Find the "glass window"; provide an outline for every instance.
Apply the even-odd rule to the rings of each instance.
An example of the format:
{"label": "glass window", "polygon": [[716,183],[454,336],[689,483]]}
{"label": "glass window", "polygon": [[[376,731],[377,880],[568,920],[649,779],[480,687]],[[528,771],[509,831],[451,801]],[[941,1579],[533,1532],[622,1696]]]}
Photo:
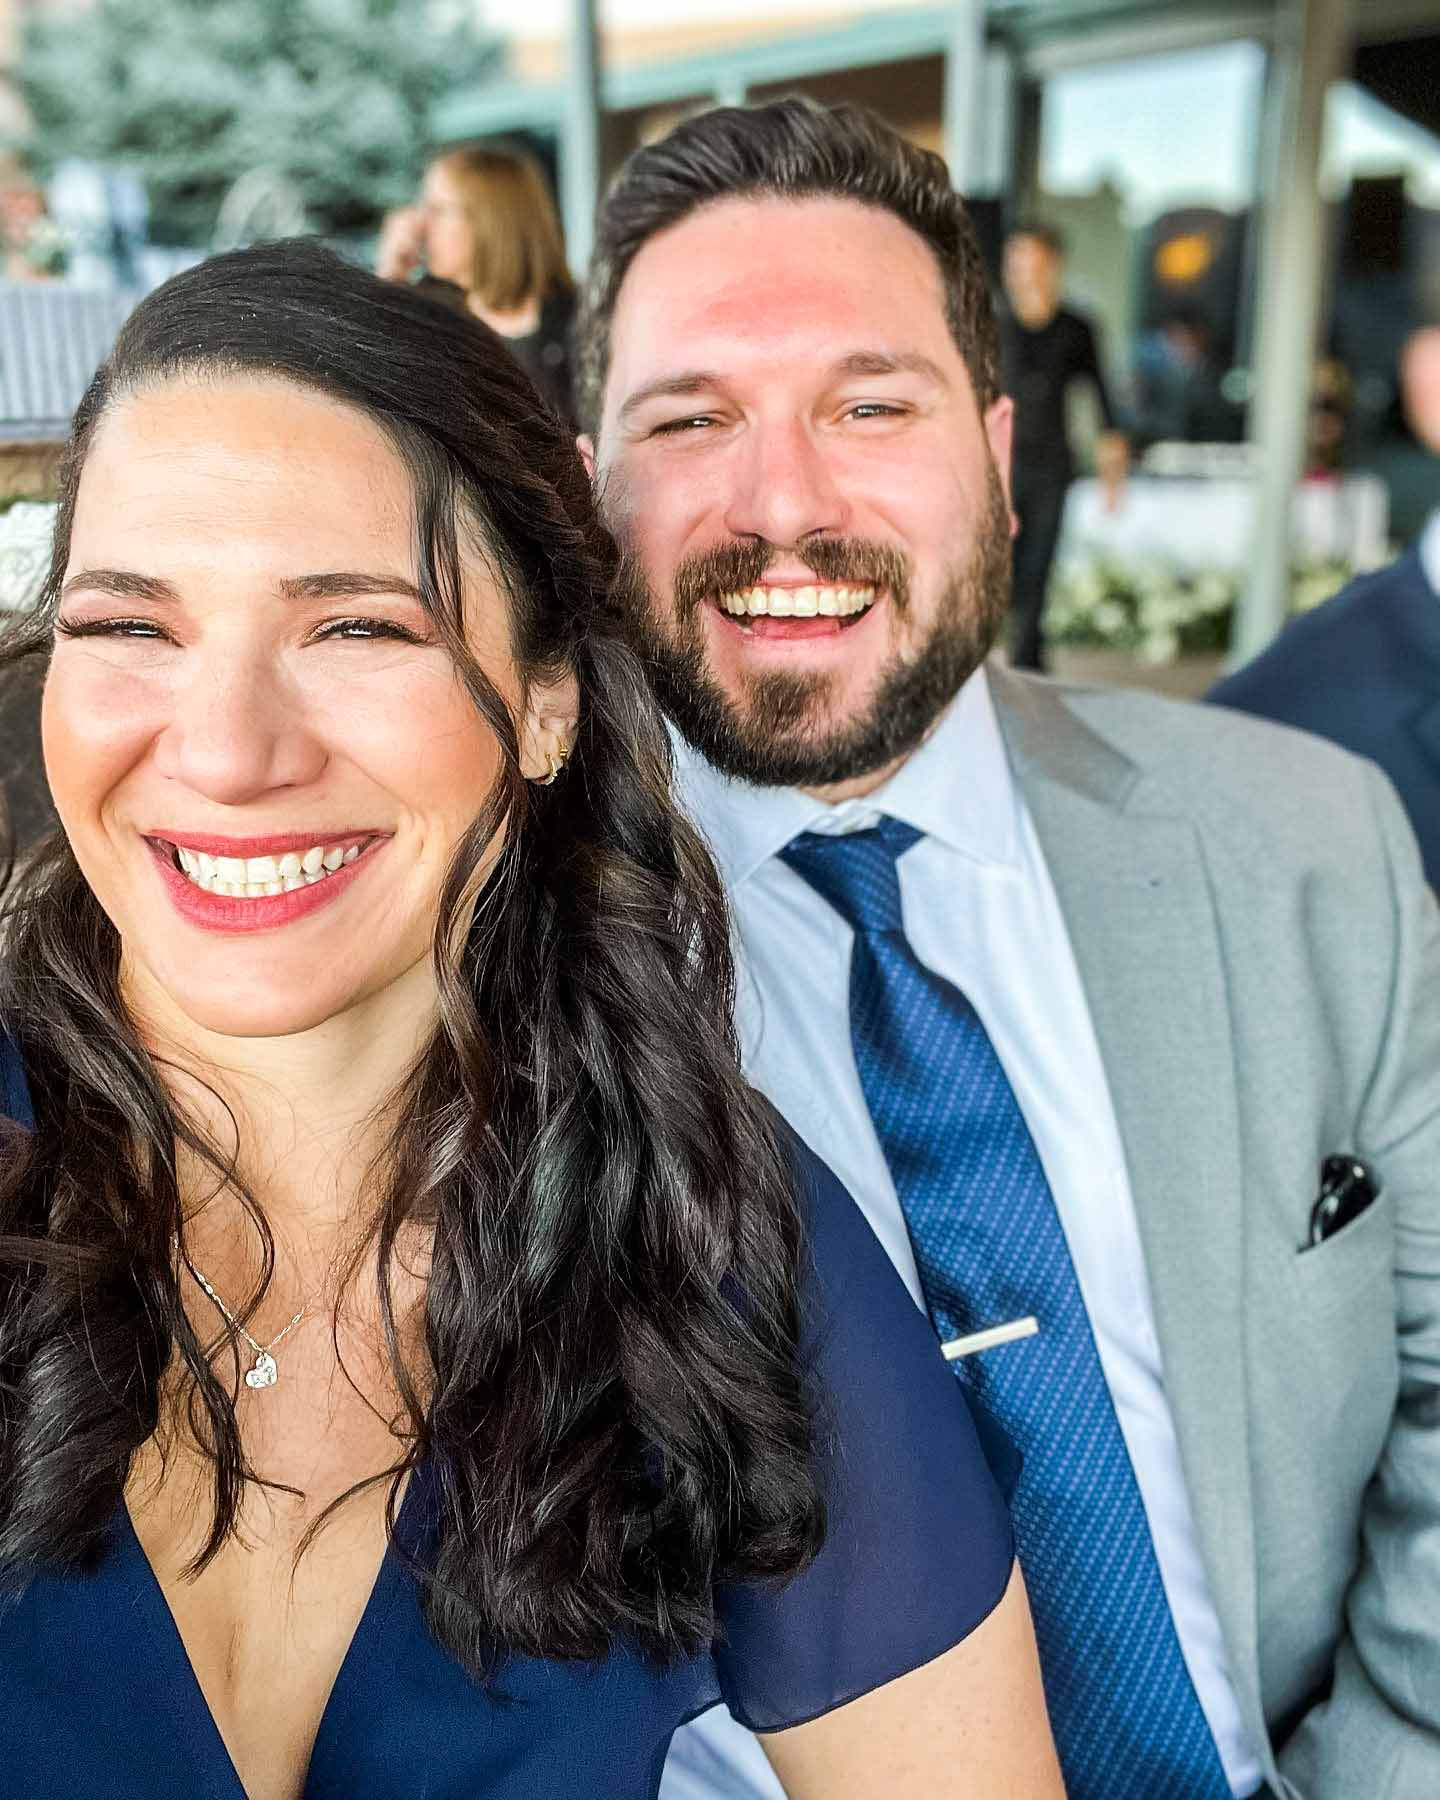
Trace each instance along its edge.
{"label": "glass window", "polygon": [[1243,371],[1250,278],[1249,230],[1255,194],[1265,55],[1253,41],[1234,41],[1217,46],[1077,68],[1050,76],[1042,98],[1037,190],[1027,207],[1060,228],[1068,241],[1068,291],[1098,320],[1108,368],[1127,405],[1141,445],[1166,440],[1234,442],[1243,436],[1246,383]]}

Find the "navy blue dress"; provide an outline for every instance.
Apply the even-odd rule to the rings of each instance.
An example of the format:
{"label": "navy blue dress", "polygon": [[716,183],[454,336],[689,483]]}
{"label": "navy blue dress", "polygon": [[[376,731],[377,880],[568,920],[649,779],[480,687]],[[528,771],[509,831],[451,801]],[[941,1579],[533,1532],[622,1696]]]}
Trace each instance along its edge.
{"label": "navy blue dress", "polygon": [[[812,1212],[813,1285],[807,1304],[809,1350],[825,1402],[823,1480],[830,1514],[826,1545],[811,1568],[782,1588],[730,1586],[716,1596],[723,1638],[703,1654],[658,1667],[621,1642],[598,1663],[510,1659],[494,1692],[483,1691],[429,1635],[415,1581],[392,1549],[387,1554],[321,1720],[304,1793],[309,1800],[654,1800],[671,1733],[688,1718],[723,1700],[743,1723],[763,1732],[809,1720],[927,1662],[965,1638],[1001,1600],[1012,1566],[1011,1526],[986,1453],[1006,1477],[1004,1446],[973,1418],[934,1338],[851,1199],[821,1163],[802,1153]],[[160,1588],[122,1505],[95,1572],[40,1571],[0,1617],[0,1794],[10,1800],[241,1800],[244,1792],[199,1688]],[[406,1549],[424,1556],[432,1496],[422,1468],[409,1484],[396,1531]],[[0,1111],[29,1124],[29,1108],[18,1060],[0,1036]]]}

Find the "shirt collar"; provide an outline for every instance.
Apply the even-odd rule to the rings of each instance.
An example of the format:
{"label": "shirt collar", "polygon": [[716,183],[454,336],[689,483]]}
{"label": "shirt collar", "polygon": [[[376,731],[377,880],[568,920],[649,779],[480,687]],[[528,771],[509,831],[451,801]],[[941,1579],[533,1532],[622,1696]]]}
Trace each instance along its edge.
{"label": "shirt collar", "polygon": [[1013,867],[1019,860],[1019,797],[983,666],[967,681],[924,742],[888,781],[866,798],[829,805],[792,788],[759,787],[724,776],[676,736],[676,772],[680,799],[709,842],[728,888],[736,889],[801,831],[842,832],[864,828],[882,813],[897,817],[978,864]]}

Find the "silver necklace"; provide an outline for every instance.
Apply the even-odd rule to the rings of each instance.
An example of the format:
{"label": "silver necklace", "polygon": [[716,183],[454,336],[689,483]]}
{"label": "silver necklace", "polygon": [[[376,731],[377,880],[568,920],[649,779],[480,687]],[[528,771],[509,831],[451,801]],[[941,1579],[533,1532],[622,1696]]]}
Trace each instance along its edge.
{"label": "silver necklace", "polygon": [[308,1309],[304,1306],[269,1344],[262,1346],[238,1320],[204,1274],[187,1260],[186,1265],[198,1284],[212,1301],[232,1328],[240,1334],[255,1353],[255,1364],[243,1374],[246,1385],[252,1389],[263,1389],[275,1385],[280,1375],[272,1351],[301,1322]]}

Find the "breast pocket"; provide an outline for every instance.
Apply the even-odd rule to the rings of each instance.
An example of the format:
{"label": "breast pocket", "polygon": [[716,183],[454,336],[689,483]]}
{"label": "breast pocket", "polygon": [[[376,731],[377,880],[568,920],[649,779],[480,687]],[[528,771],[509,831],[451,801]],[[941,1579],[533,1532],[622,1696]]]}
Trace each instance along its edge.
{"label": "breast pocket", "polygon": [[1335,1235],[1298,1251],[1292,1259],[1291,1271],[1301,1304],[1310,1309],[1328,1310],[1354,1304],[1366,1292],[1391,1282],[1394,1269],[1394,1243],[1392,1209],[1386,1190],[1382,1188],[1370,1204]]}

